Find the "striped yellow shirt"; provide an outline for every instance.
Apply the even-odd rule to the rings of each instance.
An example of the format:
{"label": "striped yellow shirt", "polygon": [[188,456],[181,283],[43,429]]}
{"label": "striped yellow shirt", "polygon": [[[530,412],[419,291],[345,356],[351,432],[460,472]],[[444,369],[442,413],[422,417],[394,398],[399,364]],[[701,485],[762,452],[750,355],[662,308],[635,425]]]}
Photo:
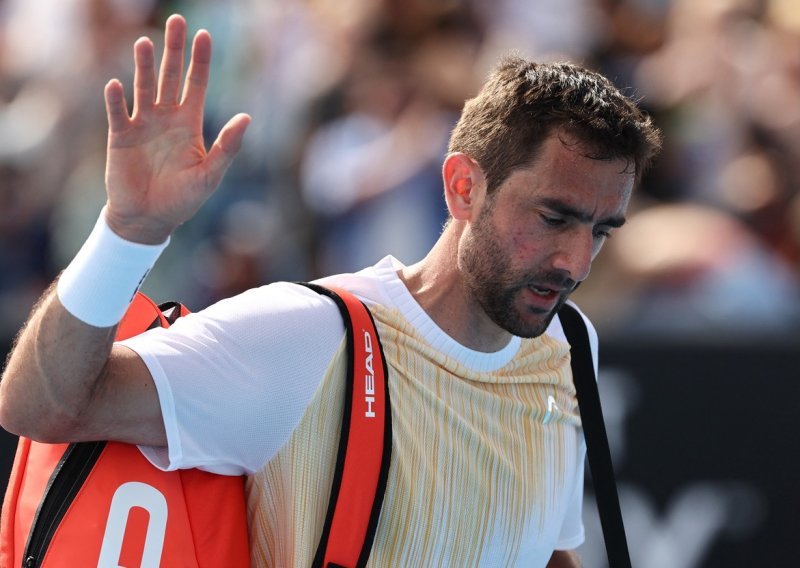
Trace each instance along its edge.
{"label": "striped yellow shirt", "polygon": [[[555,546],[570,548],[583,537],[579,519],[584,449],[569,363],[569,345],[548,335],[522,341],[514,357],[500,369],[477,373],[431,345],[397,308],[371,305],[387,360],[392,413],[393,447],[387,490],[368,566],[544,566]],[[327,509],[340,429],[346,367],[346,350],[343,342],[295,432],[269,463],[248,479],[253,565],[282,567],[309,566],[314,556]],[[566,516],[572,515],[571,526],[565,527]]]}

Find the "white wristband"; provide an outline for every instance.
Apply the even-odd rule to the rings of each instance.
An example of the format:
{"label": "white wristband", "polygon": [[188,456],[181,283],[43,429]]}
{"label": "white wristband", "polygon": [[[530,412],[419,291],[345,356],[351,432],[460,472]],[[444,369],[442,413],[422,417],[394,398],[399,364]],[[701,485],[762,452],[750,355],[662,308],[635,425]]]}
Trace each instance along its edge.
{"label": "white wristband", "polygon": [[104,207],[93,230],[76,256],[61,275],[57,285],[57,295],[64,307],[73,315],[87,324],[97,327],[109,327],[119,323],[134,296],[157,259],[168,244],[170,239],[159,245],[149,245],[127,241],[113,232],[106,222]]}

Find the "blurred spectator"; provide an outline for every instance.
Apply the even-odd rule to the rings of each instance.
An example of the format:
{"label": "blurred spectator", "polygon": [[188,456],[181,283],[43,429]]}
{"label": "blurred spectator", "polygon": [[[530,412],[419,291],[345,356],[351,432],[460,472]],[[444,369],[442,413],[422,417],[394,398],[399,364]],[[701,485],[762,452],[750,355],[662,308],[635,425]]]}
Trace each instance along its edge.
{"label": "blurred spectator", "polygon": [[323,125],[312,135],[302,166],[303,194],[309,207],[317,214],[320,225],[317,269],[321,274],[355,270],[379,260],[378,251],[392,251],[404,262],[415,262],[433,245],[444,217],[444,208],[442,204],[440,167],[453,117],[450,112],[419,92],[411,82],[408,62],[376,57],[369,52],[353,71],[353,75],[343,86],[344,114]]}

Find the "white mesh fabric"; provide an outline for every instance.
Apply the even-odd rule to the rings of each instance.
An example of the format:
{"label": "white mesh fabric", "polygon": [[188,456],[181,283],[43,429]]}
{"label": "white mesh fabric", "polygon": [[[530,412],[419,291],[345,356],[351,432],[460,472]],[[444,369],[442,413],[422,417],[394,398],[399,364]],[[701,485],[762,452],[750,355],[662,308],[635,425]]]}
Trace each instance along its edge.
{"label": "white mesh fabric", "polygon": [[344,327],[338,310],[332,301],[304,287],[279,283],[251,290],[180,319],[170,329],[156,329],[122,342],[139,354],[148,366],[158,389],[168,441],[168,455],[164,448],[143,448],[145,455],[163,469],[195,467],[222,474],[250,473],[265,464],[285,442],[298,423],[344,335]]}

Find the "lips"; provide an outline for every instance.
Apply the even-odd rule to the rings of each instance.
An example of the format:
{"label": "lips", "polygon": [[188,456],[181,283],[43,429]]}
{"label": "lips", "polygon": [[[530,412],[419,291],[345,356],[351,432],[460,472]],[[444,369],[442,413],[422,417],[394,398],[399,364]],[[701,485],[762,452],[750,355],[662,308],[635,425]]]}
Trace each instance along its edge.
{"label": "lips", "polygon": [[549,297],[553,294],[558,294],[558,291],[550,288],[535,286],[529,286],[528,288],[535,294],[539,296],[545,297]]}
{"label": "lips", "polygon": [[525,288],[526,303],[531,307],[537,310],[548,311],[554,307],[560,298],[560,290],[542,286],[529,286]]}

